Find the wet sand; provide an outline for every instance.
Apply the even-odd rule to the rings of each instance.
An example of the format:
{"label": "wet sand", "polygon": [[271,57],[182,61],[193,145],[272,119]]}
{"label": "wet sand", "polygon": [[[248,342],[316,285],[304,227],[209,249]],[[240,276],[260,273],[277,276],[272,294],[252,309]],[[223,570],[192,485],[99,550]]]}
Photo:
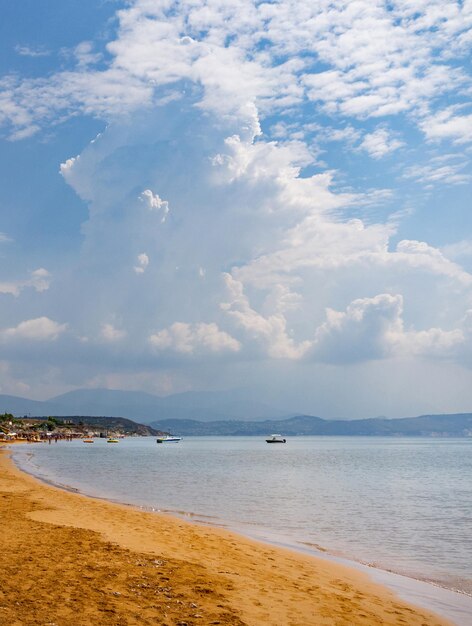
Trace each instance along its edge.
{"label": "wet sand", "polygon": [[451,623],[422,609],[405,604],[387,589],[372,582],[365,574],[339,564],[256,542],[225,530],[203,526],[166,515],[144,512],[135,508],[94,499],[50,486],[18,470],[8,457],[8,451],[0,449],[0,543],[1,557],[0,580],[0,625],[17,626],[40,624],[45,626],[110,625],[119,626],[139,624],[165,625],[304,626],[361,626],[366,625],[445,626]]}

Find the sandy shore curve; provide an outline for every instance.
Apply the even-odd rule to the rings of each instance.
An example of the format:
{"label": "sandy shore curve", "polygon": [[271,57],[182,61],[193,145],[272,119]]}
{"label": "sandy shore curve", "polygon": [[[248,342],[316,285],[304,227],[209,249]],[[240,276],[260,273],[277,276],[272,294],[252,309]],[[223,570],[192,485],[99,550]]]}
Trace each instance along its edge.
{"label": "sandy shore curve", "polygon": [[94,499],[47,485],[17,469],[9,457],[8,450],[0,449],[0,525],[1,557],[0,580],[0,625],[11,626],[35,625],[64,626],[92,625],[96,626],[161,625],[186,626],[215,624],[241,626],[372,626],[376,625],[429,626],[450,626],[451,622],[403,602],[387,589],[372,582],[365,574],[339,564],[256,542],[223,529],[211,528],[167,515],[145,512],[135,508]]}

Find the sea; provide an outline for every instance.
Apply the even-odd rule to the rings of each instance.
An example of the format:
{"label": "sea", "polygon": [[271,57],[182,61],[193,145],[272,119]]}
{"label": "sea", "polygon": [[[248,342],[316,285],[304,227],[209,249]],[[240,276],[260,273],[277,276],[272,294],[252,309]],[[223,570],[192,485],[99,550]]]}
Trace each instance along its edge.
{"label": "sea", "polygon": [[367,567],[371,571],[397,573],[406,580],[427,582],[431,588],[450,590],[465,603],[466,623],[472,624],[472,438],[290,437],[285,444],[266,445],[264,437],[188,437],[177,443],[157,444],[154,437],[129,437],[113,445],[97,438],[92,446],[81,441],[15,446],[13,452],[15,462],[23,469],[48,482],[92,496],[134,505],[150,511],[171,513],[191,520],[228,528],[260,540]]}

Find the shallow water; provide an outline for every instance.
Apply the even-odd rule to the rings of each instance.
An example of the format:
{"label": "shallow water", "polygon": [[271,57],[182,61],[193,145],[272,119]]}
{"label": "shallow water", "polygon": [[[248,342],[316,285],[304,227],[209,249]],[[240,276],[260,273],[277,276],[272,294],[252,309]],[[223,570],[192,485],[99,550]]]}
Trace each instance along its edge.
{"label": "shallow water", "polygon": [[225,525],[253,536],[293,546],[311,546],[421,580],[433,581],[445,587],[472,594],[472,439],[445,439],[293,437],[284,445],[267,445],[261,437],[194,437],[177,444],[156,444],[155,438],[127,438],[112,446],[102,439],[89,446],[79,441],[15,447],[14,457],[21,467],[44,479],[94,495],[158,510],[190,515],[205,522]]}

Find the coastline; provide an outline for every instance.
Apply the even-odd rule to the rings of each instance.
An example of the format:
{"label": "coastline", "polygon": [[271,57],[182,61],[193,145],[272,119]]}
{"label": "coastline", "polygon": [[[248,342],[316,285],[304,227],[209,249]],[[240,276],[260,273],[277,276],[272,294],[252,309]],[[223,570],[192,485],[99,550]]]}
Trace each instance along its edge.
{"label": "coastline", "polygon": [[224,529],[205,526],[167,515],[146,512],[133,507],[95,499],[46,484],[17,468],[9,457],[9,453],[0,447],[0,500],[2,512],[2,553],[6,564],[0,594],[0,622],[15,624],[53,623],[58,624],[195,624],[274,625],[348,625],[401,624],[411,626],[445,626],[453,622],[405,602],[384,586],[376,583],[365,573],[345,565],[258,542]]}

